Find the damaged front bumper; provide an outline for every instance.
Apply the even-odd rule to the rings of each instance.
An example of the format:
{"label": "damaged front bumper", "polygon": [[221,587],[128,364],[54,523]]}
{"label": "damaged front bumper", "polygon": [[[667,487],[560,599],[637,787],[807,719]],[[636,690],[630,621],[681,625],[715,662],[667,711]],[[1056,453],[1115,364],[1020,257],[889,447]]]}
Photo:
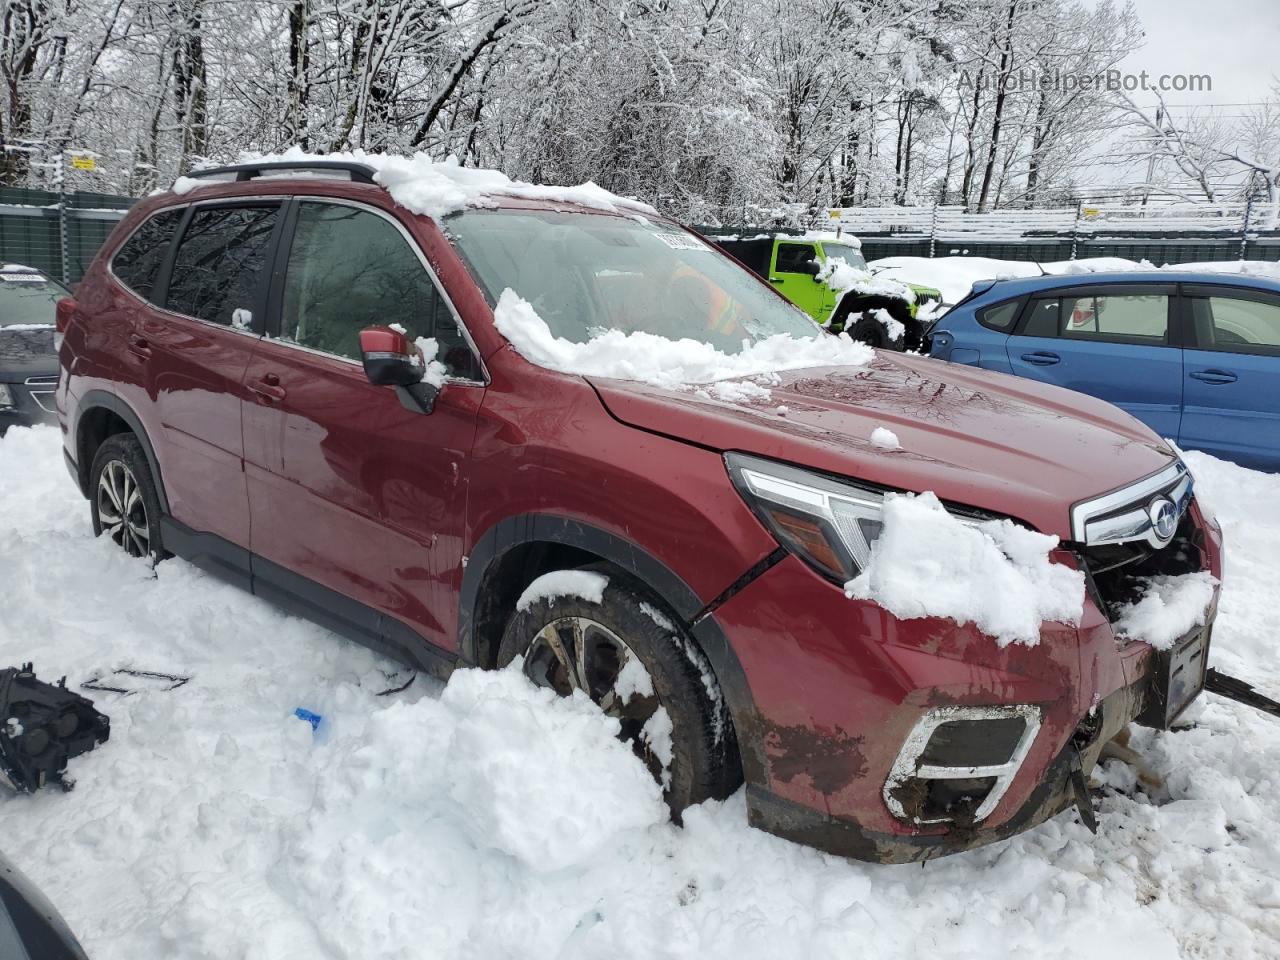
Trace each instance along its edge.
{"label": "damaged front bumper", "polygon": [[[1076,805],[1087,824],[1093,817],[1086,784],[1104,746],[1131,722],[1167,728],[1202,687],[1216,601],[1204,625],[1163,654],[1141,642],[1118,639],[1102,606],[1088,601],[1079,626],[1046,623],[1038,646],[999,646],[972,627],[938,619],[900,620],[870,602],[850,601],[790,557],[757,579],[714,614],[742,662],[753,708],[749,717],[735,717],[743,758],[750,823],[769,832],[845,856],[883,863],[915,862],[970,849],[1014,835]],[[1204,556],[1216,576],[1219,569],[1216,537]],[[1076,562],[1063,550],[1058,562]]]}

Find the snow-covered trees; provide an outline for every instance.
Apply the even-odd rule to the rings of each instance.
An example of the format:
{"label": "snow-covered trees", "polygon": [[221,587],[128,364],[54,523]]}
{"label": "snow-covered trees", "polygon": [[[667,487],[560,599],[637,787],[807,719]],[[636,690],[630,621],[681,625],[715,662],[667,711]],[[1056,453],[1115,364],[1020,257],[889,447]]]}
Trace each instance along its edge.
{"label": "snow-covered trees", "polygon": [[[962,202],[973,209],[1049,201],[1068,189],[1075,157],[1114,125],[1115,115],[1104,91],[1068,81],[1112,69],[1140,38],[1133,11],[1107,0],[565,0],[6,0],[0,51],[0,134],[6,147],[0,174],[7,183],[43,185],[52,155],[65,148],[97,152],[98,172],[74,172],[78,188],[137,193],[199,164],[300,144],[311,150],[416,150],[497,167],[515,177],[556,182],[594,180],[617,192],[638,195],[689,219],[730,221],[856,203]],[[1247,155],[1274,158],[1260,147]]]}

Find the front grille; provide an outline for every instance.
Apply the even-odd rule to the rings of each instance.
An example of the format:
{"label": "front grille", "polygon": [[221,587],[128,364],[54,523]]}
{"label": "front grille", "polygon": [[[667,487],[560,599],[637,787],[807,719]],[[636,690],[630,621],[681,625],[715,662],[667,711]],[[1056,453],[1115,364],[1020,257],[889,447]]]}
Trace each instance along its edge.
{"label": "front grille", "polygon": [[1203,531],[1194,523],[1189,510],[1184,514],[1172,539],[1163,547],[1157,548],[1144,541],[1131,541],[1126,543],[1079,547],[1076,552],[1094,601],[1113,623],[1118,618],[1120,609],[1140,599],[1146,581],[1155,576],[1170,576],[1207,570]]}
{"label": "front grille", "polygon": [[37,376],[28,378],[23,382],[29,386],[51,386],[56,387],[59,381],[59,375],[55,374],[48,376]]}

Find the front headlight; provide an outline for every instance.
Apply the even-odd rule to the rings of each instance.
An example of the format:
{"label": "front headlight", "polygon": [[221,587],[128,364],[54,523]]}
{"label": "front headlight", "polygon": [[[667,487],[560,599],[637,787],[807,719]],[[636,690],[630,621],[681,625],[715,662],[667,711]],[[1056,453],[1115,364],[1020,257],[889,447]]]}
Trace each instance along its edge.
{"label": "front headlight", "polygon": [[8,384],[0,383],[0,409],[10,408],[14,406],[13,394]]}
{"label": "front headlight", "polygon": [[[841,586],[858,575],[870,561],[871,547],[883,529],[882,510],[885,491],[842,480],[837,481],[820,474],[757,457],[730,452],[724,458],[734,486],[781,545],[799,557],[824,576]],[[958,514],[950,511],[964,522],[977,524],[990,517]]]}

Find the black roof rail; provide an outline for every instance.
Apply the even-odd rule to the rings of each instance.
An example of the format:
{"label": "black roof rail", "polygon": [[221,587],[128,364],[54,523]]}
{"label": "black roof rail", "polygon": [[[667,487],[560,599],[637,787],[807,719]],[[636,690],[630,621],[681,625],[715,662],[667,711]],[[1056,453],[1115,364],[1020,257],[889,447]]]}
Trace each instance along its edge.
{"label": "black roof rail", "polygon": [[234,174],[234,180],[238,182],[248,181],[262,176],[273,171],[331,171],[346,172],[352,182],[374,184],[375,169],[367,164],[355,162],[327,160],[300,160],[296,161],[276,161],[239,164],[196,170],[184,175],[191,178],[216,177]]}

